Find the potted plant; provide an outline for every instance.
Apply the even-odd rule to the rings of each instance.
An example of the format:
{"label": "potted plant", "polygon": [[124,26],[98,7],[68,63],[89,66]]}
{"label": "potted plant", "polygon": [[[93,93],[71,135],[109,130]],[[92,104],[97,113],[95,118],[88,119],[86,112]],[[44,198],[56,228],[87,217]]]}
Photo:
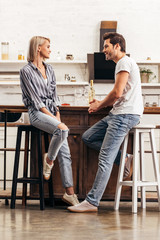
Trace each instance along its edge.
{"label": "potted plant", "polygon": [[[141,80],[142,83],[149,83],[149,80],[151,79],[149,79],[152,74],[153,76],[153,72],[149,69],[144,68],[140,68],[140,72]],[[154,74],[153,80],[156,76]]]}

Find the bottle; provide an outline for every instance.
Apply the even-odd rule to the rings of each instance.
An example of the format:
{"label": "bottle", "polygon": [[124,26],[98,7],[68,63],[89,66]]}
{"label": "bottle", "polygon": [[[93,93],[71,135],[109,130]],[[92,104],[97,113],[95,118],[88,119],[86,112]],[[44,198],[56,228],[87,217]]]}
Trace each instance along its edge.
{"label": "bottle", "polygon": [[90,84],[89,95],[89,102],[90,104],[91,100],[92,102],[95,97],[95,91],[93,85],[93,80],[90,80]]}

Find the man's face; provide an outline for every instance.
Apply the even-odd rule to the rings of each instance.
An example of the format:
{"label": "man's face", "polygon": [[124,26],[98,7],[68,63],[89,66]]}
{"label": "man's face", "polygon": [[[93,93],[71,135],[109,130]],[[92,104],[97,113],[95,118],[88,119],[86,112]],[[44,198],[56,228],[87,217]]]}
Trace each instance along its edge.
{"label": "man's face", "polygon": [[114,46],[110,43],[110,39],[106,39],[104,42],[103,49],[104,55],[105,53],[106,60],[114,60],[116,56],[117,52],[116,50],[117,46],[115,44]]}

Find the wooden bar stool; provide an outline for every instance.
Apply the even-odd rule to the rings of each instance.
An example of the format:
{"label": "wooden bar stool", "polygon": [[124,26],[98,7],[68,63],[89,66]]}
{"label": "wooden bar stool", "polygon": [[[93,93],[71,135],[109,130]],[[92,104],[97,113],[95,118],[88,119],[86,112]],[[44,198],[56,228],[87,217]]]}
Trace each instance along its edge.
{"label": "wooden bar stool", "polygon": [[[142,188],[141,189],[141,206],[142,208],[146,208],[145,193],[145,187],[150,186],[156,186],[157,190],[159,209],[160,211],[160,184],[159,167],[156,149],[156,146],[154,134],[154,130],[156,127],[152,125],[142,125],[140,124],[136,126],[129,132],[134,134],[133,135],[134,139],[133,144],[133,174],[132,181],[124,181],[123,178],[124,169],[125,165],[125,161],[127,148],[129,134],[126,136],[122,145],[122,152],[119,170],[118,176],[117,183],[115,198],[115,202],[114,209],[118,211],[119,207],[121,191],[122,186],[131,186],[132,188],[132,211],[133,213],[137,213],[137,199],[138,187]],[[144,134],[148,132],[150,140],[152,156],[154,171],[155,178],[155,182],[145,181],[144,162]],[[140,180],[138,180],[138,163],[140,163]],[[140,159],[139,156],[139,151],[140,153]]]}
{"label": "wooden bar stool", "polygon": [[[44,198],[44,194],[43,173],[42,152],[42,133],[45,133],[40,130],[30,125],[22,125],[18,127],[15,157],[14,165],[13,178],[12,186],[11,201],[11,209],[15,208],[16,193],[17,187],[17,183],[23,183],[22,205],[26,205],[27,193],[27,183],[32,184],[38,184],[39,186],[40,210],[44,210],[45,209]],[[38,177],[28,177],[28,162],[29,164],[28,158],[29,152],[30,150],[30,157],[35,150],[36,152],[36,146],[32,146],[32,140],[33,136],[35,138],[36,136],[36,141],[38,145],[38,153],[35,153],[34,156],[38,156],[33,160],[38,160]],[[23,177],[19,178],[18,177],[19,162],[20,152],[21,142],[22,136],[22,132],[25,132],[25,141],[24,158],[24,162]],[[49,181],[48,179],[49,197],[50,203],[51,204],[49,205],[54,206],[53,190],[52,181],[52,174]]]}

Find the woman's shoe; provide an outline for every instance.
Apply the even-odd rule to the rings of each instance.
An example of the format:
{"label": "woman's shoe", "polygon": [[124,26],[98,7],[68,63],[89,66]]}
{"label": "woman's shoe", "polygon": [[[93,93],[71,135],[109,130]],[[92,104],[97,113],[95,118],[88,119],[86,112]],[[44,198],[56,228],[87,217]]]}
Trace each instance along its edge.
{"label": "woman's shoe", "polygon": [[66,193],[65,193],[62,198],[62,200],[72,206],[74,206],[78,204],[79,204],[79,202],[76,194],[70,195],[69,195]]}
{"label": "woman's shoe", "polygon": [[51,165],[46,162],[47,154],[46,152],[43,157],[43,176],[45,180],[49,180],[50,179],[51,171],[54,165],[54,161],[52,165]]}

